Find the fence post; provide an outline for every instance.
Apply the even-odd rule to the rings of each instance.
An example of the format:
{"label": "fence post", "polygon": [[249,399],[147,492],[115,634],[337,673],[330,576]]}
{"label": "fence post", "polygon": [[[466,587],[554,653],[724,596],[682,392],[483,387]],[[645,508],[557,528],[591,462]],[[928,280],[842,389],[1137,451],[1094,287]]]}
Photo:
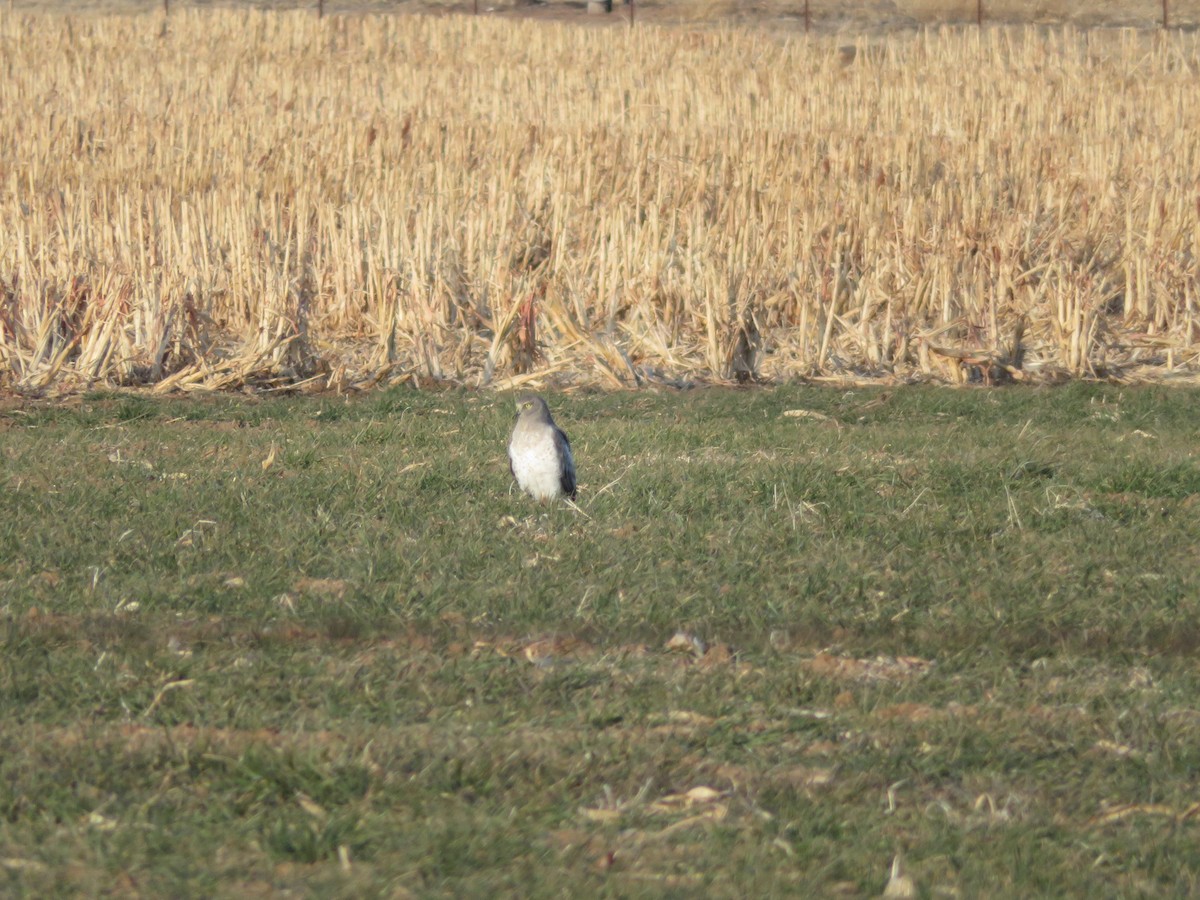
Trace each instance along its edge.
{"label": "fence post", "polygon": [[805,32],[807,35],[810,31],[811,25],[810,0],[805,0],[804,7],[804,16]]}
{"label": "fence post", "polygon": [[982,26],[983,18],[983,0],[977,0],[977,26],[980,27]]}
{"label": "fence post", "polygon": [[318,18],[321,19],[323,18],[324,10],[324,0],[318,0]]}
{"label": "fence post", "polygon": [[1169,26],[1169,0],[1162,0],[1162,25],[1163,29],[1167,29]]}

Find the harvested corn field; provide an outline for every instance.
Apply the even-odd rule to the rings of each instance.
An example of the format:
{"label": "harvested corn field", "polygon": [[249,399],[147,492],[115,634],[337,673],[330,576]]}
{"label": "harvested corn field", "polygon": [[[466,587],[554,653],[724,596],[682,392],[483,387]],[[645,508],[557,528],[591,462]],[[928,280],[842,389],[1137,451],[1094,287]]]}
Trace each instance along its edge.
{"label": "harvested corn field", "polygon": [[101,384],[152,385],[161,390],[283,385],[346,389],[411,379],[506,387],[526,381],[620,387],[652,382],[779,380],[808,377],[969,380],[1194,377],[1200,362],[1200,123],[1200,51],[1195,34],[989,28],[899,34],[856,41],[734,28],[593,28],[509,19],[192,10],[122,16],[39,15],[0,10],[0,107],[0,385],[29,393]]}

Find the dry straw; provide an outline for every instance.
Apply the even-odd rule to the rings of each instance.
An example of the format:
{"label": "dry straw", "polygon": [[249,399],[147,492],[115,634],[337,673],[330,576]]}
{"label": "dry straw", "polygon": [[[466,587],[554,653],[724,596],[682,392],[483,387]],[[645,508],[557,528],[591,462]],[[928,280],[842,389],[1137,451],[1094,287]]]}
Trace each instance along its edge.
{"label": "dry straw", "polygon": [[306,12],[176,11],[164,30],[161,16],[55,17],[0,13],[0,381],[25,392],[116,382],[179,390],[291,384],[346,388],[412,378],[506,385],[539,380],[624,386],[653,381],[845,377],[1021,379],[1189,374],[1197,369],[1200,232],[1200,61],[1196,35],[985,29],[894,35],[848,53],[830,38],[782,40],[763,31],[601,28],[468,17],[317,16]]}

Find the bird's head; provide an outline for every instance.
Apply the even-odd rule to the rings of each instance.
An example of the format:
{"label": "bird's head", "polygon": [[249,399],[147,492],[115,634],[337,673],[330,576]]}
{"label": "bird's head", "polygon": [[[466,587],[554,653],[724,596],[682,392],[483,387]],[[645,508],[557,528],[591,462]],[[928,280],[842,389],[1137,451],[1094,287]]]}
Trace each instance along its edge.
{"label": "bird's head", "polygon": [[518,397],[516,401],[516,409],[518,415],[532,412],[541,407],[545,407],[544,401],[538,396],[531,394],[526,394]]}

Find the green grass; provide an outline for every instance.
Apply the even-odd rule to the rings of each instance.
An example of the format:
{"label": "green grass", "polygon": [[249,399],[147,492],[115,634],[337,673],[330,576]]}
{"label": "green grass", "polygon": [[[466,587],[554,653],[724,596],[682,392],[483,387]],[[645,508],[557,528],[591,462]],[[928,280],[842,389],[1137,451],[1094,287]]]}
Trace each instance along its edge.
{"label": "green grass", "polygon": [[[503,448],[512,417],[507,396],[397,391],[361,399],[157,400],[114,394],[0,410],[0,895],[170,896],[585,896],[878,896],[897,855],[920,896],[1163,896],[1200,892],[1200,669],[1200,440],[1196,391],[1076,385],[1035,390],[809,389],[550,397],[577,453],[582,511],[540,508],[510,488]],[[704,641],[705,657],[664,649],[677,630]]]}

